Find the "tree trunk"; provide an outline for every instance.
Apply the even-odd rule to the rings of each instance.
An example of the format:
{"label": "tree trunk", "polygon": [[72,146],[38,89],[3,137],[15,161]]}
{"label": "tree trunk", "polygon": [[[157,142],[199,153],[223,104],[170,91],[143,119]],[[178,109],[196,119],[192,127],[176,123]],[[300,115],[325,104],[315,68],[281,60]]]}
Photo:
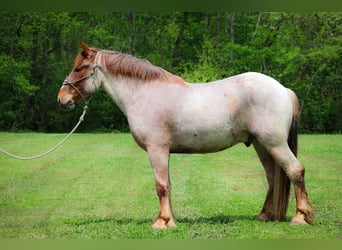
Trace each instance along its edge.
{"label": "tree trunk", "polygon": [[230,31],[230,39],[233,44],[235,41],[234,27],[235,19],[235,13],[234,11],[231,15]]}
{"label": "tree trunk", "polygon": [[215,21],[216,37],[215,46],[217,50],[220,46],[220,44],[221,36],[220,38],[221,22],[221,16],[220,12],[217,12]]}
{"label": "tree trunk", "polygon": [[[227,36],[230,40],[232,45],[234,44],[235,40],[234,26],[235,22],[235,12],[232,12],[230,16],[230,26],[228,30],[228,21],[226,22],[225,27],[226,34]],[[230,61],[233,61],[234,59],[234,55],[233,51],[231,51],[230,56]],[[228,13],[227,16],[226,20],[228,20]]]}
{"label": "tree trunk", "polygon": [[134,45],[136,32],[136,28],[134,18],[135,20],[135,14],[132,12],[128,12],[126,15],[127,20],[131,27],[131,33],[129,37],[129,42],[128,53],[132,55],[134,55]]}
{"label": "tree trunk", "polygon": [[264,13],[260,12],[259,11],[258,20],[257,21],[255,30],[252,35],[252,40],[254,40],[257,32],[258,27],[260,26],[262,15]]}
{"label": "tree trunk", "polygon": [[188,12],[184,12],[183,15],[183,19],[181,24],[180,25],[178,34],[177,38],[175,42],[174,52],[173,54],[173,58],[172,67],[177,67],[179,63],[180,47],[180,45],[183,39],[184,32],[188,17],[189,13]]}
{"label": "tree trunk", "polygon": [[207,13],[205,21],[205,29],[208,30],[210,25],[211,18],[211,14],[209,13]]}

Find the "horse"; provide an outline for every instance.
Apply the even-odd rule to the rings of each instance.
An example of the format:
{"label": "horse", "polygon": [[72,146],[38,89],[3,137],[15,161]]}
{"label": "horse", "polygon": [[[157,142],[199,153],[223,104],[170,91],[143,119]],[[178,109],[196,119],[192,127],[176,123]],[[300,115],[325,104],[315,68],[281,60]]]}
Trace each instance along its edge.
{"label": "horse", "polygon": [[238,143],[245,143],[246,147],[253,145],[265,170],[268,186],[266,197],[260,213],[256,219],[260,221],[285,221],[291,184],[293,184],[296,201],[296,213],[289,224],[312,224],[314,216],[305,186],[304,175],[304,167],[297,158],[297,131],[300,113],[298,99],[295,93],[269,76],[254,72],[248,72],[212,82],[199,84],[185,82],[183,78],[152,64],[148,61],[123,53],[90,47],[81,41],[82,51],[77,54],[72,70],[63,83],[57,97],[59,105],[68,110],[73,110],[77,103],[90,97],[100,88],[104,89],[127,118],[131,133],[135,141],[147,154],[154,173],[157,194],[159,198],[160,213],[152,222],[152,229],[162,229],[175,227],[176,223],[171,204],[171,186],[169,172],[169,158],[171,153],[207,153],[216,152],[229,148]]}

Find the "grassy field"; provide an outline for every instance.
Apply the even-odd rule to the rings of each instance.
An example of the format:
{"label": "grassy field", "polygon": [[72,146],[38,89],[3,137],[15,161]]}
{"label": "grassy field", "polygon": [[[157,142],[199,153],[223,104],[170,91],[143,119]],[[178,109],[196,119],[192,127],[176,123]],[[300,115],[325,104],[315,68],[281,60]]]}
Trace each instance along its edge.
{"label": "grassy field", "polygon": [[[342,135],[300,135],[299,140],[299,159],[306,165],[306,184],[315,214],[314,226],[290,226],[289,221],[295,210],[294,198],[292,194],[286,222],[263,223],[255,220],[264,200],[267,185],[264,173],[253,147],[247,148],[242,144],[222,152],[204,155],[171,155],[172,202],[177,222],[177,228],[161,231],[151,230],[151,221],[160,211],[152,172],[146,153],[138,148],[129,134],[75,134],[60,149],[41,159],[32,161],[19,161],[0,154],[0,238],[29,239],[33,238],[70,239],[206,239],[210,238],[239,239],[342,239]],[[25,156],[41,153],[61,140],[64,135],[56,134],[21,133],[0,133],[0,146],[11,152]]]}

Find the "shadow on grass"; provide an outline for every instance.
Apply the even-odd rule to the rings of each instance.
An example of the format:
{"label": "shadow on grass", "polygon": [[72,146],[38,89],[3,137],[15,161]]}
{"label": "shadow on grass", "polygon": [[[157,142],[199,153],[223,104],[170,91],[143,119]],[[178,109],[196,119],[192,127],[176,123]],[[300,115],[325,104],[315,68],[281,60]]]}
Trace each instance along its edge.
{"label": "shadow on grass", "polygon": [[232,223],[236,221],[252,221],[256,220],[256,216],[245,216],[243,215],[239,216],[233,215],[235,216],[223,215],[214,215],[216,216],[203,217],[191,218],[185,217],[187,218],[179,218],[175,220],[179,223],[196,224],[225,224]]}
{"label": "shadow on grass", "polygon": [[[176,219],[176,224],[191,224],[196,225],[205,224],[209,225],[218,224],[226,224],[233,223],[239,221],[247,221],[251,222],[256,221],[256,216],[251,216],[243,215],[239,216],[235,215],[230,216],[221,214],[223,215],[218,215],[205,217],[187,218],[181,217]],[[70,220],[65,223],[72,224],[80,226],[85,225],[101,223],[107,223],[119,225],[126,225],[133,224],[137,225],[150,224],[152,223],[152,219],[146,219],[124,218],[105,218],[92,217],[88,218],[84,218],[80,219]],[[289,218],[287,218],[284,222],[288,222]]]}

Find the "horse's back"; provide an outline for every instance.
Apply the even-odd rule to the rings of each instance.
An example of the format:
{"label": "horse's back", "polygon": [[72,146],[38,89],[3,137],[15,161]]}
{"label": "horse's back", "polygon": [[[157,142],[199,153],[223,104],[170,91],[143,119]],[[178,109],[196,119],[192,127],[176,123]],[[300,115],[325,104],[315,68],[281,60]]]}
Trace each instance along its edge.
{"label": "horse's back", "polygon": [[[257,116],[278,113],[282,113],[282,116],[292,116],[292,102],[293,94],[289,93],[289,89],[286,88],[273,78],[264,74],[253,72],[249,72],[234,76],[221,80],[205,84],[193,84],[193,96],[198,98],[191,98],[187,103],[192,102],[195,107],[199,103],[206,103],[202,106],[210,107],[213,113],[218,110],[225,110],[222,112],[230,116],[242,113],[246,114],[247,113],[255,114]],[[288,115],[285,111],[291,111]],[[273,118],[268,116],[267,116],[264,118]]]}

